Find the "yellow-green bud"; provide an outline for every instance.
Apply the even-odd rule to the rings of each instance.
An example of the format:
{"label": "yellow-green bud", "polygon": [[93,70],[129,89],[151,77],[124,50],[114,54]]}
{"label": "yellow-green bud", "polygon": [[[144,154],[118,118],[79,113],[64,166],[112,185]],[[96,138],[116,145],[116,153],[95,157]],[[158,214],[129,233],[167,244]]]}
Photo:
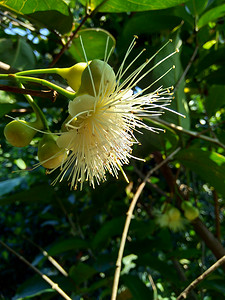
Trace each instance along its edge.
{"label": "yellow-green bud", "polygon": [[174,207],[173,207],[169,209],[167,213],[167,216],[168,214],[170,220],[173,221],[178,221],[180,219],[181,215],[180,211],[176,208]]}
{"label": "yellow-green bud", "polygon": [[74,91],[78,91],[80,87],[82,74],[84,70],[87,66],[87,63],[81,62],[82,63],[78,63],[73,66],[69,68],[58,68],[57,73],[65,79],[66,79],[68,84]]}
{"label": "yellow-green bud", "polygon": [[59,167],[63,160],[65,159],[66,155],[66,149],[65,151],[57,145],[56,141],[57,137],[54,136],[49,134],[44,134],[38,145],[38,158],[42,166],[48,169],[51,169]]}
{"label": "yellow-green bud", "polygon": [[199,216],[199,210],[195,207],[189,202],[188,201],[184,201],[181,206],[184,211],[184,215],[189,221],[193,221],[195,219]]}
{"label": "yellow-green bud", "polygon": [[[89,67],[85,68],[82,74],[81,81],[81,85],[78,91],[77,95],[88,94],[93,96],[104,95],[108,95],[114,91],[116,84],[116,77],[114,72],[110,65],[109,66],[106,62],[96,59],[90,62]],[[93,89],[93,85],[94,83],[94,87]],[[94,89],[95,87],[95,91],[94,93]],[[92,81],[93,78],[93,83]]]}
{"label": "yellow-green bud", "polygon": [[38,131],[34,129],[39,127],[37,125],[36,127],[36,122],[27,122],[23,120],[17,121],[18,120],[13,120],[5,126],[4,130],[4,134],[7,140],[12,146],[19,147],[24,147],[30,144],[30,143],[37,132]]}

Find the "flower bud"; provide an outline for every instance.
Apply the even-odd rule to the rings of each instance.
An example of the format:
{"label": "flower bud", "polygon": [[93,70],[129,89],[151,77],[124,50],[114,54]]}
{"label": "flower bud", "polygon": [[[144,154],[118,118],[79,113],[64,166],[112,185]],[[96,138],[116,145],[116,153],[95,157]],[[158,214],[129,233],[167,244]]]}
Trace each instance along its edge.
{"label": "flower bud", "polygon": [[59,68],[57,69],[57,73],[65,79],[66,79],[68,84],[74,91],[78,91],[80,87],[81,83],[81,77],[84,70],[87,66],[87,63],[81,63],[83,62],[79,63],[78,63],[73,66],[69,68]]}
{"label": "flower bud", "polygon": [[49,134],[44,134],[38,145],[38,158],[42,166],[48,169],[53,169],[59,167],[63,160],[65,159],[66,155],[66,151],[62,151],[64,150],[58,146],[56,142],[57,137],[54,136]]}
{"label": "flower bud", "polygon": [[39,127],[35,125],[38,125],[34,122],[27,122],[23,120],[17,121],[18,120],[13,120],[5,126],[4,130],[4,134],[7,140],[12,146],[19,147],[24,147],[30,144],[30,143],[37,132],[38,131],[34,129]]}
{"label": "flower bud", "polygon": [[189,221],[193,221],[195,219],[199,216],[199,210],[195,207],[189,202],[188,201],[184,201],[181,206],[184,211],[184,215]]}
{"label": "flower bud", "polygon": [[78,91],[78,95],[87,94],[94,96],[104,95],[108,95],[114,91],[116,83],[116,77],[114,72],[110,65],[109,66],[106,62],[96,59],[89,64],[89,67],[85,68],[82,74],[81,81],[81,85]]}
{"label": "flower bud", "polygon": [[177,208],[173,207],[169,209],[167,213],[168,216],[171,221],[177,221],[181,218],[181,214],[179,210]]}

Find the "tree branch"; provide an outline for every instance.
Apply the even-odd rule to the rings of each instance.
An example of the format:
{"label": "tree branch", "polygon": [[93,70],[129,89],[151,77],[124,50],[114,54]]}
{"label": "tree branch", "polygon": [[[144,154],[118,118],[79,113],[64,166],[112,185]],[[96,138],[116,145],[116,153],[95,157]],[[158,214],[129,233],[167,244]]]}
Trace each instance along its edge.
{"label": "tree branch", "polygon": [[30,89],[14,87],[0,84],[0,90],[1,90],[14,93],[23,94],[27,94],[32,96],[36,96],[38,97],[51,99],[53,102],[55,101],[58,94],[56,91],[52,90],[43,90],[39,91]]}
{"label": "tree branch", "polygon": [[126,241],[127,236],[130,224],[133,214],[134,209],[139,198],[147,182],[149,177],[157,170],[160,168],[170,160],[181,148],[179,147],[173,152],[164,160],[154,168],[148,172],[141,184],[139,186],[132,200],[129,208],[127,213],[127,217],[125,223],[122,235],[118,256],[116,263],[116,268],[114,276],[114,280],[112,290],[111,300],[116,300],[119,282],[120,273],[122,264],[122,259]]}
{"label": "tree branch", "polygon": [[28,261],[22,256],[19,254],[6,244],[4,242],[0,241],[0,244],[4,247],[9,251],[15,255],[22,261],[26,264],[31,268],[47,282],[52,288],[53,289],[57,291],[64,299],[68,300],[72,300],[58,285],[58,284],[54,282],[47,276],[40,271]]}
{"label": "tree branch", "polygon": [[214,271],[223,264],[225,263],[225,255],[221,258],[209,268],[202,274],[191,283],[177,298],[176,300],[186,299],[187,298],[187,294],[194,288],[202,281],[211,273]]}

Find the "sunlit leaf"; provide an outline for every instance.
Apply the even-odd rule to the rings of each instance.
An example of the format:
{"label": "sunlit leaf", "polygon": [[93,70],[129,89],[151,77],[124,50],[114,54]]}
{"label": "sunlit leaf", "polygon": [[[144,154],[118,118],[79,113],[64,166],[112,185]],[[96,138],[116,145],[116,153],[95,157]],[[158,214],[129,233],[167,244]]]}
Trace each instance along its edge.
{"label": "sunlit leaf", "polygon": [[223,17],[225,14],[225,4],[222,5],[218,6],[217,6],[204,13],[199,19],[197,23],[198,28],[200,28],[204,26],[210,22],[210,21],[214,21],[221,17]]}
{"label": "sunlit leaf", "polygon": [[71,30],[72,26],[72,22],[73,20],[72,15],[65,1],[61,0],[56,1],[52,0],[44,1],[45,0],[35,1],[25,0],[21,1],[5,0],[0,0],[0,4],[3,8],[8,9],[36,23],[42,27],[46,27],[51,30],[56,30],[61,33],[65,33]]}
{"label": "sunlit leaf", "polygon": [[85,50],[86,55],[88,60],[97,59],[103,59],[108,56],[110,52],[112,53],[116,43],[114,38],[108,31],[101,29],[97,28],[94,28],[90,29],[79,30],[79,35],[82,39],[83,44],[84,46],[84,50],[82,48],[81,42],[79,37],[73,40],[72,46],[71,46],[69,51],[76,60],[77,61],[86,61],[85,58],[84,51]]}
{"label": "sunlit leaf", "polygon": [[[154,10],[159,9],[163,9],[174,6],[179,5],[187,1],[188,0],[163,0],[165,1],[157,0],[142,0],[141,2],[137,0],[122,0],[124,1],[118,0],[107,0],[99,9],[100,12],[122,12],[139,11]],[[90,8],[93,10],[99,5],[105,1],[102,0],[95,0],[90,2]],[[87,5],[85,0],[80,0],[80,1],[83,5]]]}

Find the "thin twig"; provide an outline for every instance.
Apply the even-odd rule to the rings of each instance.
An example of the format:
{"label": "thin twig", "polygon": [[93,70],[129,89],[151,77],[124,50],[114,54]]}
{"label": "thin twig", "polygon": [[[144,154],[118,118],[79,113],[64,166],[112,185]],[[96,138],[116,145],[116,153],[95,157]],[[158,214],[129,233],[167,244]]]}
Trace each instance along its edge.
{"label": "thin twig", "polygon": [[68,277],[68,274],[65,269],[63,269],[61,265],[51,256],[48,253],[48,252],[41,247],[30,239],[28,237],[24,236],[22,237],[25,239],[36,247],[42,252],[43,256],[44,256],[51,262],[54,267],[66,277]]}
{"label": "thin twig", "polygon": [[191,283],[177,298],[176,300],[186,299],[187,298],[187,294],[194,288],[202,281],[211,273],[214,271],[224,263],[225,263],[225,256],[224,256],[221,258],[209,268],[202,274],[192,282]]}
{"label": "thin twig", "polygon": [[33,96],[35,96],[43,98],[48,98],[52,100],[54,102],[56,98],[57,94],[57,92],[53,90],[43,90],[39,91],[30,89],[14,87],[0,84],[0,90],[1,90],[14,93],[23,94],[27,94]]}
{"label": "thin twig", "polygon": [[216,236],[219,241],[221,237],[220,223],[219,210],[219,208],[218,195],[216,190],[213,190],[214,207],[215,216],[216,226]]}
{"label": "thin twig", "polygon": [[116,263],[116,267],[114,276],[114,280],[112,290],[111,300],[116,300],[119,282],[120,273],[121,269],[123,254],[125,246],[127,236],[130,224],[133,214],[134,209],[139,198],[150,176],[163,165],[169,161],[178,151],[180,151],[181,147],[179,147],[173,152],[164,160],[154,168],[148,172],[141,184],[139,186],[133,198],[128,211],[121,239],[120,246],[118,253],[118,257]]}
{"label": "thin twig", "polygon": [[6,244],[4,242],[0,241],[0,244],[6,248],[9,251],[15,255],[22,261],[26,264],[31,268],[47,282],[52,288],[53,289],[57,291],[64,299],[68,300],[72,300],[58,285],[58,284],[54,282],[47,276],[40,271],[28,261],[22,256],[19,254]]}
{"label": "thin twig", "polygon": [[180,84],[185,77],[189,70],[197,54],[199,48],[197,45],[186,67],[183,73],[177,82],[174,88],[174,93],[177,90]]}
{"label": "thin twig", "polygon": [[148,277],[152,287],[153,291],[153,299],[155,300],[159,299],[158,298],[157,288],[151,275],[149,274],[148,273]]}
{"label": "thin twig", "polygon": [[86,14],[79,25],[70,36],[67,42],[63,47],[59,53],[57,55],[52,62],[49,67],[51,67],[50,68],[54,66],[63,54],[70,46],[73,40],[77,35],[78,32],[87,20],[87,19],[92,17],[99,9],[103,4],[109,0],[104,0],[90,13],[86,12]]}
{"label": "thin twig", "polygon": [[209,136],[204,135],[203,136],[201,132],[198,132],[187,130],[180,126],[175,125],[174,123],[170,123],[163,120],[161,119],[155,118],[151,120],[158,122],[160,124],[166,125],[166,126],[171,128],[175,130],[189,135],[195,138],[199,138],[206,141],[216,144],[222,148],[225,149],[225,145],[222,143],[217,139],[209,137]]}

